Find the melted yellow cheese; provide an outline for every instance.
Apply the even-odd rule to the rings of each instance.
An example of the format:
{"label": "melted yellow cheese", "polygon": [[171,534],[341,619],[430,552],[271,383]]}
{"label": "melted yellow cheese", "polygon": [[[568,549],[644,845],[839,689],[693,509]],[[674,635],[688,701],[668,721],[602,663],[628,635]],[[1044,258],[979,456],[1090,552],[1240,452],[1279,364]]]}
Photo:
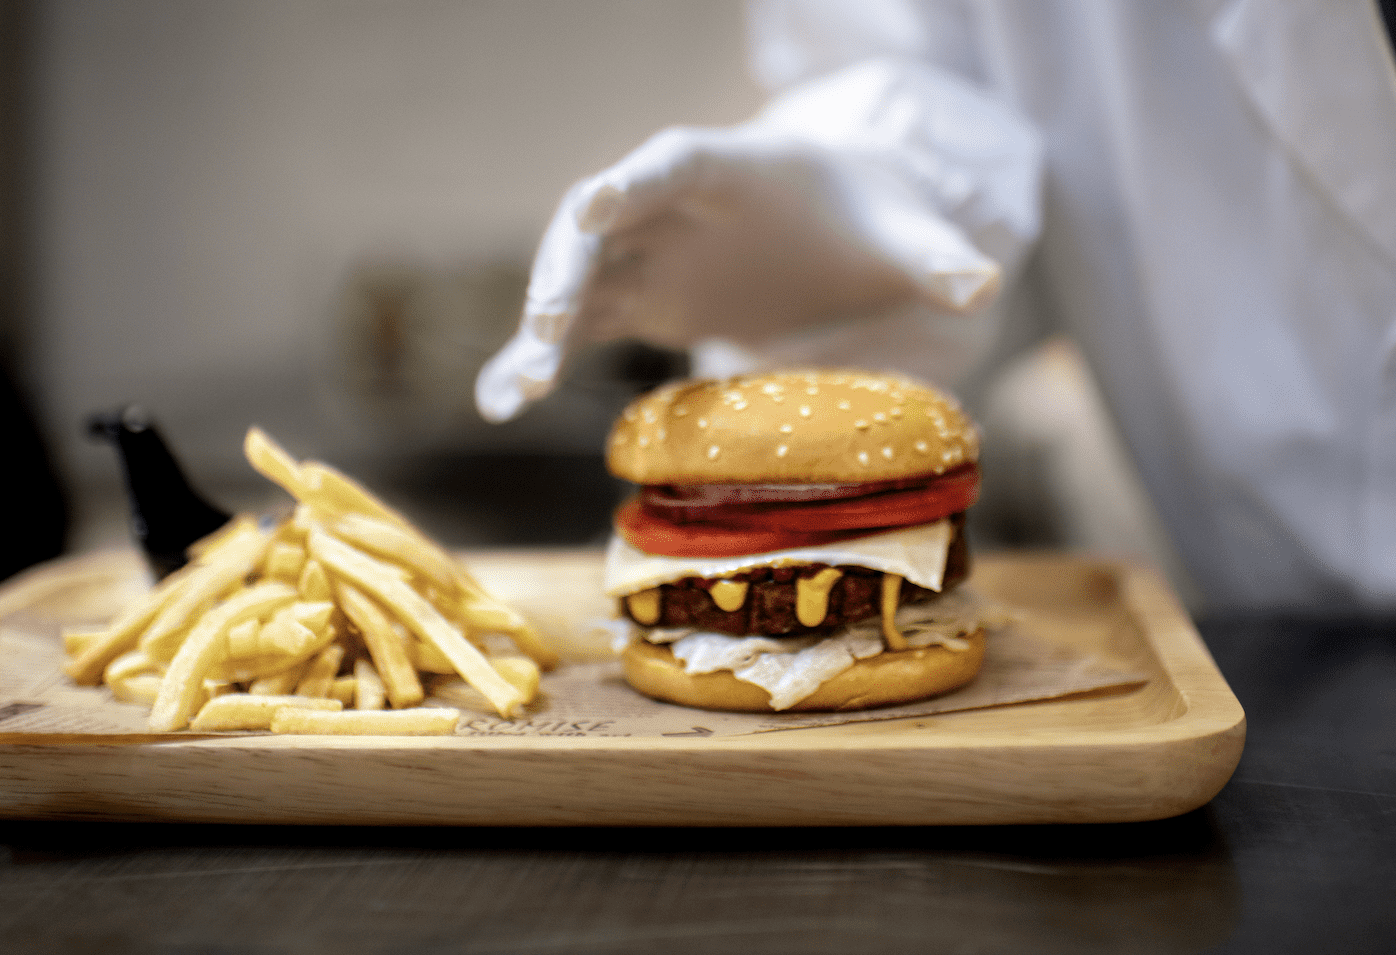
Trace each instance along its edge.
{"label": "melted yellow cheese", "polygon": [[895,619],[899,601],[902,578],[897,574],[884,573],[882,580],[881,619],[882,631],[887,647],[892,650],[907,650],[906,640],[896,626]]}
{"label": "melted yellow cheese", "polygon": [[832,588],[843,573],[836,568],[828,567],[811,577],[798,579],[796,594],[796,613],[800,624],[813,628],[823,622],[827,612],[828,597]]}
{"label": "melted yellow cheese", "polygon": [[935,591],[941,590],[946,555],[954,532],[949,519],[823,545],[759,554],[717,558],[671,557],[647,554],[630,546],[618,535],[613,535],[607,552],[604,581],[606,595],[619,597],[647,588],[688,578],[727,579],[744,571],[762,567],[822,564],[829,566],[853,565],[896,574],[921,587]]}
{"label": "melted yellow cheese", "polygon": [[711,587],[710,594],[715,604],[723,611],[732,612],[741,608],[745,600],[749,584],[745,581],[739,581],[724,579],[715,582]]}
{"label": "melted yellow cheese", "polygon": [[641,591],[626,597],[627,606],[631,614],[636,621],[644,625],[653,625],[659,620],[660,612],[660,591],[657,587]]}

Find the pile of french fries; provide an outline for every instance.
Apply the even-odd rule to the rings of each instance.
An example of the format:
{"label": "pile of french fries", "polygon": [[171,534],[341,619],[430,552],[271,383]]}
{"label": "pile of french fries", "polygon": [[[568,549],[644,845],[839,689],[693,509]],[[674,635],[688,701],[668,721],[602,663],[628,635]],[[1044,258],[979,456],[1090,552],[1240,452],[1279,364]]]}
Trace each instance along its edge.
{"label": "pile of french fries", "polygon": [[347,476],[320,462],[298,462],[259,429],[252,428],[243,447],[252,466],[295,498],[295,510],[279,523],[240,516],[191,549],[191,561],[102,629],[65,632],[66,672],[79,685],[106,685],[118,700],[149,705],[152,731],[267,730],[290,733],[437,734],[454,732],[460,711],[448,706],[422,706],[424,699],[464,700],[478,693],[503,718],[518,716],[537,693],[541,671],[556,666],[557,656],[518,612],[488,595],[458,560]]}

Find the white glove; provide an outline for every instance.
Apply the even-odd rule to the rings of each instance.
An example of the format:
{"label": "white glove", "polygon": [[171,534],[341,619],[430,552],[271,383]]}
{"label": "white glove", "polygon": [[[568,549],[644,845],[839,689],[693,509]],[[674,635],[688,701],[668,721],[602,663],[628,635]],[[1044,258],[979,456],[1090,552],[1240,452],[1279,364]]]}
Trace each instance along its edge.
{"label": "white glove", "polygon": [[1002,276],[1001,262],[1016,258],[1037,233],[1037,139],[1014,115],[954,77],[908,61],[878,60],[843,70],[784,95],[748,124],[722,129],[675,128],[659,133],[612,168],[577,184],[562,199],[537,253],[520,328],[510,342],[484,366],[476,382],[476,404],[486,420],[505,421],[551,389],[568,347],[627,335],[678,349],[714,335],[755,346],[809,326],[869,316],[917,301],[957,313],[973,309],[990,299]]}

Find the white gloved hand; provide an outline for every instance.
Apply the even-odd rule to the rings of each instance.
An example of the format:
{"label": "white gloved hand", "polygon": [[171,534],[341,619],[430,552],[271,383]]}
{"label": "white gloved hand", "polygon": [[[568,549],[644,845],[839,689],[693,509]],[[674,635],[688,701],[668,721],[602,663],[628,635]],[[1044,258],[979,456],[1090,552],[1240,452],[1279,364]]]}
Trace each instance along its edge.
{"label": "white gloved hand", "polygon": [[719,129],[677,128],[661,132],[613,167],[572,187],[557,209],[536,257],[521,324],[513,339],[483,367],[476,384],[477,407],[487,420],[504,421],[551,389],[569,346],[627,336],[680,348],[714,335],[753,345],[811,325],[864,316],[917,300],[954,312],[971,310],[991,297],[1001,277],[1000,260],[1035,235],[1037,141],[1000,106],[949,76],[906,62],[877,61],[848,69],[787,94],[746,125]]}

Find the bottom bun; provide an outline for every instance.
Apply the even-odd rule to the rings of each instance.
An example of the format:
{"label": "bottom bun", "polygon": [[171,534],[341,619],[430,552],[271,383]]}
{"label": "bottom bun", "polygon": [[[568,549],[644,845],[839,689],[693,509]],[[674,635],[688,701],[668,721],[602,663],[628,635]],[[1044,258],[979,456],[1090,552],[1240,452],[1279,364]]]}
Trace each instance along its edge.
{"label": "bottom bun", "polygon": [[[820,686],[814,693],[780,712],[858,710],[912,702],[955,689],[971,681],[981,668],[985,645],[983,629],[968,636],[969,648],[957,651],[938,646],[885,652],[857,662]],[[729,671],[689,675],[669,647],[634,639],[620,655],[626,679],[636,690],[655,699],[703,709],[749,712],[774,712],[766,689],[742,680]]]}

